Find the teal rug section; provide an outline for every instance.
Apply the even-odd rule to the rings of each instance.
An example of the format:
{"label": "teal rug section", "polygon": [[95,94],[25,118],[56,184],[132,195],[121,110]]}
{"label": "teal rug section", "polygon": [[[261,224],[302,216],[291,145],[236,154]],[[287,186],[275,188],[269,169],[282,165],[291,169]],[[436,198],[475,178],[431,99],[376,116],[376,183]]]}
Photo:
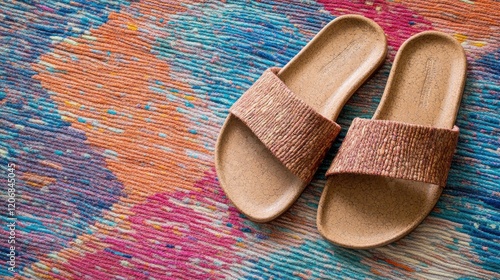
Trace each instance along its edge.
{"label": "teal rug section", "polygon": [[[18,182],[17,189],[23,214],[18,217],[18,222],[23,225],[17,228],[25,241],[18,240],[22,245],[18,246],[19,261],[17,267],[19,271],[37,261],[40,257],[62,249],[79,235],[89,231],[89,226],[101,217],[103,209],[109,209],[121,193],[121,184],[106,167],[101,154],[96,152],[85,143],[85,134],[71,128],[70,123],[62,121],[57,111],[57,106],[50,98],[50,93],[32,76],[37,73],[30,66],[38,61],[40,55],[50,51],[53,45],[65,39],[85,34],[88,29],[96,28],[105,23],[110,12],[118,10],[122,4],[129,3],[117,1],[102,2],[96,1],[76,1],[72,3],[55,1],[1,1],[0,6],[0,119],[0,164],[2,188],[2,195],[7,195],[7,167],[8,163],[17,164],[19,172],[42,174],[55,180],[49,190],[35,189],[21,178]],[[9,246],[5,242],[1,247],[2,266],[8,260]],[[4,231],[10,220],[3,211],[0,216]],[[71,209],[53,214],[51,212],[61,208],[61,205],[72,205]],[[43,163],[48,158],[56,168],[46,168]],[[10,275],[4,265],[0,271],[0,276]],[[78,156],[63,153],[68,150],[79,151]],[[92,192],[100,196],[89,196],[86,192]],[[80,171],[82,165],[87,167],[86,171]],[[90,181],[96,182],[91,187]],[[46,219],[52,220],[45,224]]]}

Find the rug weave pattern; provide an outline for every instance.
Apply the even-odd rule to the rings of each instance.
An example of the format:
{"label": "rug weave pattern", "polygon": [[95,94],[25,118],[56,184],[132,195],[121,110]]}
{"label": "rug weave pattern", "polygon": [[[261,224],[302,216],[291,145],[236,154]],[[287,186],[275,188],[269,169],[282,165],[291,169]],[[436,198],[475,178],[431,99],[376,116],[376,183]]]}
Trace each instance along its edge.
{"label": "rug weave pattern", "polygon": [[[333,278],[370,279],[456,279],[461,278],[500,279],[500,117],[500,8],[497,1],[476,0],[416,1],[276,1],[62,0],[4,1],[0,3],[0,163],[1,208],[7,204],[7,165],[16,164],[16,274],[7,270],[9,246],[7,242],[9,216],[2,210],[0,236],[0,278],[37,279],[329,279]],[[339,146],[351,121],[356,117],[370,118],[378,104],[397,49],[409,36],[425,30],[438,30],[452,35],[464,46],[469,64],[466,88],[457,120],[460,136],[446,188],[434,211],[412,234],[394,244],[373,250],[357,251],[333,246],[319,236],[315,224],[317,205],[324,181],[324,174]],[[322,27],[337,16],[354,13],[366,16],[380,24],[388,36],[389,54],[384,66],[352,97],[337,120],[343,130],[310,185],[291,209],[276,221],[266,224],[251,223],[230,204],[218,184],[213,162],[215,141],[230,107],[268,67],[285,65]]]}

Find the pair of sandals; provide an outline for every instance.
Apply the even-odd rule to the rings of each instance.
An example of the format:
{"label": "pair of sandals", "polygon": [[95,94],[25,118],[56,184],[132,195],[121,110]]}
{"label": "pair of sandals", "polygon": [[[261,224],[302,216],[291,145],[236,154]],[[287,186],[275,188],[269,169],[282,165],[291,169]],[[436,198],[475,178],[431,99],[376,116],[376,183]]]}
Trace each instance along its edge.
{"label": "pair of sandals", "polygon": [[[454,125],[461,99],[466,75],[466,57],[463,49],[457,41],[443,33],[428,31],[413,36],[402,45],[397,54],[381,101],[372,119],[354,119],[339,151],[327,172],[327,181],[320,200],[317,215],[317,227],[324,237],[335,244],[350,248],[365,249],[381,246],[399,239],[417,227],[435,206],[445,185],[458,138],[459,129]],[[268,69],[231,108],[218,140],[216,151],[216,168],[221,186],[234,205],[250,219],[257,222],[266,222],[276,218],[288,209],[300,195],[311,179],[340,130],[340,126],[335,121],[346,102],[359,87],[385,60],[387,49],[387,40],[381,27],[363,16],[349,15],[336,18],[325,27],[284,67]]]}

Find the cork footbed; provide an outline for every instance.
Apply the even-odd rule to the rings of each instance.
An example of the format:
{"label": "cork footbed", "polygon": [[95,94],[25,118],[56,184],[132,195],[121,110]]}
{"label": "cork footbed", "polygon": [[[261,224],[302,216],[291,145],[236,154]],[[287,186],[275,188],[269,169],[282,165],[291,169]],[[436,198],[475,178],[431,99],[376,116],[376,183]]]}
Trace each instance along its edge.
{"label": "cork footbed", "polygon": [[[434,207],[442,192],[442,186],[376,176],[349,174],[331,176],[327,181],[318,207],[317,225],[320,232],[324,237],[334,243],[345,247],[363,249],[381,246],[401,238],[418,226]],[[466,71],[466,57],[463,49],[455,39],[440,32],[424,32],[414,36],[405,42],[396,56],[383,97],[373,118],[451,129],[455,122],[462,95]]]}
{"label": "cork footbed", "polygon": [[[364,17],[351,15],[337,18],[325,27],[286,65],[277,73],[281,80],[301,99],[318,112],[327,118],[335,120],[341,109],[353,93],[376,69],[384,60],[387,48],[385,35],[380,27],[372,21]],[[282,165],[241,121],[230,114],[226,120],[219,137],[216,149],[216,168],[220,184],[233,204],[251,220],[259,222],[269,221],[277,217],[289,208],[300,195],[309,182],[303,182]]]}

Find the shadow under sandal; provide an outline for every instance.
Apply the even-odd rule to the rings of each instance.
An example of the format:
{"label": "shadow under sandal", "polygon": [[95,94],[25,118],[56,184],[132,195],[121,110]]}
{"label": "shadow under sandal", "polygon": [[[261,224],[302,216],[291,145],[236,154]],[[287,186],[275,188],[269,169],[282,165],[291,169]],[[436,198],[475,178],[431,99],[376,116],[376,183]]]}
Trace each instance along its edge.
{"label": "shadow under sandal", "polygon": [[277,217],[289,208],[309,183],[340,128],[334,121],[351,95],[376,69],[384,60],[387,48],[385,36],[381,28],[371,20],[360,16],[342,16],[331,22],[316,35],[283,69],[275,68],[268,69],[232,107],[219,136],[216,148],[216,169],[221,186],[232,203],[251,220],[259,222],[269,221]]}
{"label": "shadow under sandal", "polygon": [[328,240],[338,245],[351,248],[364,249],[381,246],[401,238],[417,227],[433,208],[438,200],[445,185],[458,138],[459,130],[454,124],[462,96],[466,70],[466,57],[463,49],[457,41],[446,34],[431,31],[417,34],[405,42],[397,53],[382,100],[372,120],[355,118],[340,148],[327,173],[328,179],[320,200],[317,217],[318,230]]}

